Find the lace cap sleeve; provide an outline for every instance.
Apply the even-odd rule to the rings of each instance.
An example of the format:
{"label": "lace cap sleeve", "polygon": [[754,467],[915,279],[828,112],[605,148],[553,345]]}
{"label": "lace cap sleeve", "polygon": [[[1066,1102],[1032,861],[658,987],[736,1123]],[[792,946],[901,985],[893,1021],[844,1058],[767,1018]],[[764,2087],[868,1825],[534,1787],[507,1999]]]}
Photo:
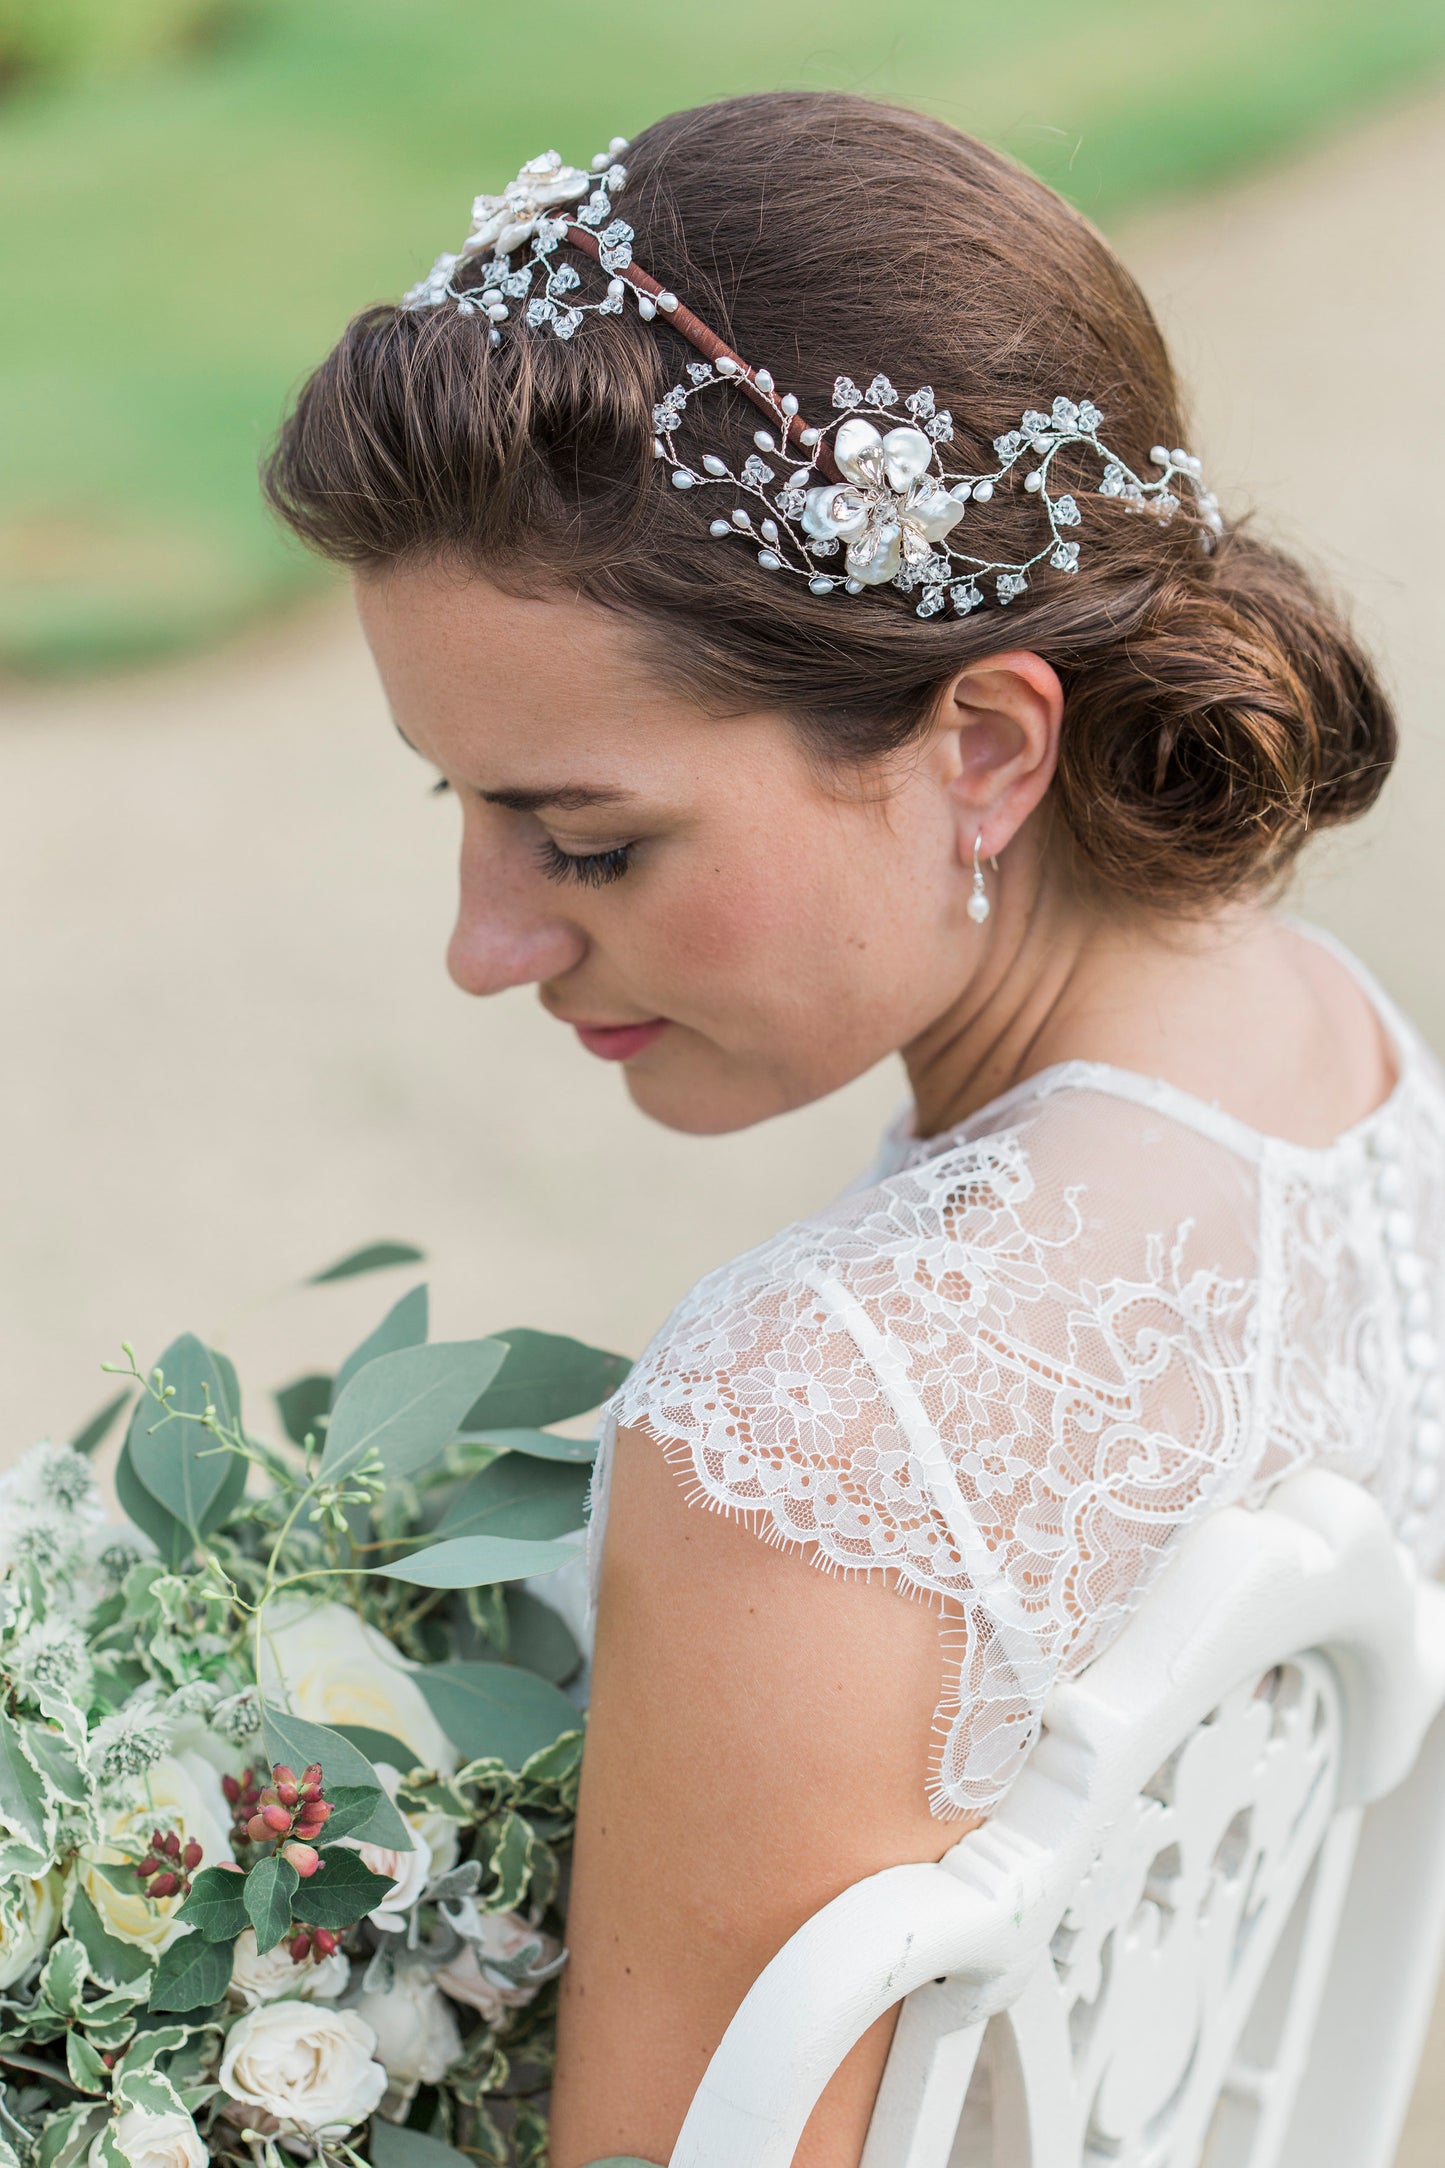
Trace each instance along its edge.
{"label": "lace cap sleeve", "polygon": [[592,1563],[600,1559],[611,1441],[620,1426],[655,1436],[699,1503],[742,1518],[772,1542],[800,1547],[832,1571],[882,1572],[940,1609],[951,1681],[936,1716],[929,1803],[941,1817],[988,1810],[1005,1793],[1032,1743],[1052,1678],[1086,1659],[1130,1605],[1152,1556],[1213,1489],[1241,1446],[1249,1305],[1247,1282],[1192,1259],[1189,1226],[1125,1228],[1117,1191],[1109,1197],[1110,1259],[1102,1254],[1085,1186],[1061,1178],[1070,1153],[1056,1122],[1033,1122],[928,1157],[777,1237],[697,1284],[608,1405],[594,1491]]}

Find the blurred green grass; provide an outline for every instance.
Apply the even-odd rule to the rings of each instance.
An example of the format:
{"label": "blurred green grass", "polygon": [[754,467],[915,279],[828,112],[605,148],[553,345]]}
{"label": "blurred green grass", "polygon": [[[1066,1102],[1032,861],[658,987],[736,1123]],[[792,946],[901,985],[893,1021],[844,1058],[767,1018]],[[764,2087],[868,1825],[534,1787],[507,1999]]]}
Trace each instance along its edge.
{"label": "blurred green grass", "polygon": [[753,88],[839,87],[918,103],[1012,151],[1106,226],[1129,208],[1211,183],[1327,128],[1346,113],[1445,65],[1445,9],[1435,0],[1202,0],[1188,7],[1159,0],[966,0],[896,13],[871,0],[741,0],[694,10],[671,0],[555,0],[544,10],[460,0],[242,0],[225,35],[199,50],[58,83],[13,84],[0,106],[0,283],[7,324],[0,360],[0,664],[26,671],[78,670],[137,660],[209,640],[306,591],[325,576],[267,524],[256,494],[255,461],[291,390],[358,305],[399,291],[461,235],[472,193],[499,187],[525,158],[550,145],[576,161],[669,108]]}

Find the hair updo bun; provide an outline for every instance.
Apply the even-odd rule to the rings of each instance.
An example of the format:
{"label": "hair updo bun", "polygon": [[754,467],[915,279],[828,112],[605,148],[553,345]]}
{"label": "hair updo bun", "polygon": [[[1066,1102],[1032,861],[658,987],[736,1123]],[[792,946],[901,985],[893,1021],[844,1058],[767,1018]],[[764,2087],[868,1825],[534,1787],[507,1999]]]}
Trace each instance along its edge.
{"label": "hair updo bun", "polygon": [[1394,759],[1397,729],[1390,704],[1362,648],[1296,562],[1236,525],[1201,564],[1158,582],[1127,636],[1063,672],[1066,713],[1056,785],[1060,810],[1091,873],[1118,895],[1186,909],[1266,886],[1285,872],[1309,831],[1351,820],[1373,804]]}
{"label": "hair updo bun", "polygon": [[[1007,648],[1032,648],[1057,668],[1067,696],[1055,798],[1082,872],[1107,893],[1154,910],[1191,911],[1271,884],[1312,829],[1354,818],[1376,798],[1395,753],[1395,720],[1369,661],[1339,616],[1295,561],[1236,524],[1210,551],[1189,491],[1168,525],[1101,494],[1089,455],[1053,480],[1082,499],[1081,562],[1073,574],[1038,565],[1023,596],[960,618],[920,618],[896,589],[829,597],[761,569],[750,549],[710,537],[708,515],[654,460],[652,408],[694,357],[662,319],[589,315],[566,343],[511,318],[493,344],[486,315],[382,305],[363,311],[304,387],[263,472],[271,503],[322,554],[359,568],[434,556],[540,589],[557,582],[639,622],[663,667],[695,700],[723,711],[779,708],[829,757],[864,762],[907,744],[959,667]],[[931,387],[955,420],[950,464],[980,472],[1024,409],[1063,396],[1096,402],[1107,441],[1142,475],[1154,445],[1192,442],[1167,350],[1143,295],[1094,227],[1044,184],[994,150],[922,115],[843,95],[785,93],[723,101],[659,121],[631,143],[623,207],[639,261],[735,349],[798,394],[803,414],[828,415],[835,375]],[[1041,543],[1038,502],[1010,487],[967,511],[973,547],[1001,561],[1028,559]],[[721,389],[696,425],[737,470],[758,418],[741,394]],[[578,257],[583,283],[604,275]]]}

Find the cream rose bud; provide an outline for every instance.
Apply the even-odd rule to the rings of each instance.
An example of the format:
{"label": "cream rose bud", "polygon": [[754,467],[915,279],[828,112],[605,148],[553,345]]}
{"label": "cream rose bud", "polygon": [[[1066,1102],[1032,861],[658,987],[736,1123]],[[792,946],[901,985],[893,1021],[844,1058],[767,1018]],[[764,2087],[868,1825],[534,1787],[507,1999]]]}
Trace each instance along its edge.
{"label": "cream rose bud", "polygon": [[194,1840],[202,1846],[202,1864],[210,1867],[231,1859],[230,1816],[217,1771],[204,1756],[186,1749],[163,1756],[129,1791],[126,1805],[109,1818],[98,1855],[78,1864],[78,1877],[108,1933],[158,1956],[185,1928],[173,1918],[185,1898],[180,1887],[167,1899],[151,1899],[139,1878],[122,1890],[111,1885],[99,1866],[134,1864],[143,1854],[153,1829],[174,1830],[183,1842]]}
{"label": "cream rose bud", "polygon": [[290,1995],[314,2001],[333,2001],[343,1993],[349,1979],[350,1967],[346,1955],[338,1949],[320,1962],[309,1960],[298,1964],[291,1957],[284,1941],[259,1954],[253,1929],[244,1929],[234,1945],[231,1987],[251,2008]]}
{"label": "cream rose bud", "polygon": [[329,1725],[361,1725],[403,1740],[417,1758],[417,1766],[452,1772],[457,1757],[410,1674],[416,1667],[400,1654],[389,1639],[339,1602],[313,1602],[300,1595],[285,1597],[267,1607],[261,1640],[259,1685],[267,1698],[286,1700],[295,1716]]}
{"label": "cream rose bud", "polygon": [[59,1926],[61,1878],[57,1870],[39,1878],[13,1877],[0,1882],[0,1990],[7,1988],[22,1978],[45,1953]]}
{"label": "cream rose bud", "polygon": [[[450,1997],[479,2012],[488,2024],[495,2024],[507,2007],[520,2007],[532,2001],[544,1979],[550,1976],[562,1951],[554,1937],[542,1933],[517,1913],[484,1914],[476,1911],[470,1923],[480,1931],[449,1962],[438,1969],[434,1978]],[[531,1968],[534,1977],[514,1981],[503,1972],[490,1971],[487,1960],[512,1960],[531,1943],[541,1945]]]}
{"label": "cream rose bud", "polygon": [[355,2010],[339,2011],[297,1999],[286,1999],[255,2007],[239,2019],[227,2037],[218,2079],[223,2092],[242,2105],[259,2109],[314,2136],[341,2136],[373,2113],[387,2088],[387,2072],[375,2058],[376,2034]]}
{"label": "cream rose bud", "polygon": [[390,1988],[363,1994],[355,2009],[374,2031],[378,2054],[393,2088],[403,2089],[438,2082],[461,2053],[462,2044],[456,2020],[447,2001],[428,1974],[420,1969],[399,1969]]}
{"label": "cream rose bud", "polygon": [[[154,2113],[128,2108],[109,2129],[113,2144],[131,2168],[207,2168],[209,2155],[190,2116],[182,2112]],[[89,2168],[104,2168],[104,2131],[92,2143],[88,2158]]]}

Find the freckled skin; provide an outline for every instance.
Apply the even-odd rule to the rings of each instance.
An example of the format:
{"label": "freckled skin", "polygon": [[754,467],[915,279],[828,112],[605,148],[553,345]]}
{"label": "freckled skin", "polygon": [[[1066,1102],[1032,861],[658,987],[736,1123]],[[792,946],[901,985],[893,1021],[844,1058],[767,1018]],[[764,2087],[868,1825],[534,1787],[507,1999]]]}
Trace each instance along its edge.
{"label": "freckled skin", "polygon": [[[640,1108],[669,1126],[703,1133],[735,1129],[825,1095],[915,1037],[956,997],[968,931],[956,836],[958,810],[939,786],[939,760],[913,752],[866,778],[822,774],[787,721],[776,714],[705,715],[639,663],[637,630],[584,602],[510,597],[477,578],[446,580],[429,571],[390,571],[359,582],[360,611],[401,731],[452,784],[463,805],[461,900],[449,965],[459,985],[478,994],[535,979],[545,1005],[573,1021],[636,1022],[663,1015],[673,1027],[626,1067],[627,1085]],[[554,780],[626,787],[629,804],[564,813],[521,813],[483,801],[478,790]],[[638,842],[629,872],[608,887],[555,883],[533,856],[543,833],[571,854]]]}

